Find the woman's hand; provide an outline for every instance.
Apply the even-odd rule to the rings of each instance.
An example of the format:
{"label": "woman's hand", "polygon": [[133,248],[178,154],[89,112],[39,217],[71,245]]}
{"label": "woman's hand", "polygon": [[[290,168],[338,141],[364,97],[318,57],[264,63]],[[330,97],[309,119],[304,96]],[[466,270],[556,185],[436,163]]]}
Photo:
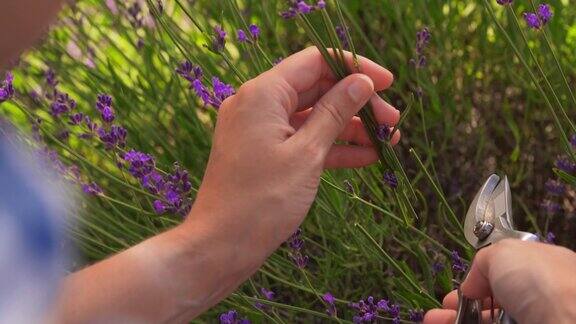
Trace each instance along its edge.
{"label": "woman's hand", "polygon": [[[361,74],[354,74],[337,83],[317,48],[309,48],[287,58],[275,67],[243,85],[235,95],[227,99],[220,108],[211,154],[205,175],[194,205],[184,224],[70,276],[67,280],[56,319],[60,322],[82,323],[87,322],[187,322],[227,296],[258,269],[270,254],[295,231],[306,215],[315,197],[323,168],[360,167],[374,162],[378,159],[360,120],[353,116],[371,99],[378,123],[393,126],[398,122],[399,112],[376,95],[374,91],[389,88],[393,78],[389,71],[366,59],[360,58]],[[334,145],[336,139],[351,143],[344,145]],[[397,132],[391,142],[395,143],[400,139]],[[346,58],[352,65],[352,55],[347,53]]]}
{"label": "woman's hand", "polygon": [[[576,264],[576,253],[565,248],[541,243],[519,241],[508,239],[479,251],[474,260],[470,273],[463,283],[461,288],[464,295],[471,298],[484,300],[483,309],[490,309],[490,297],[494,296],[496,307],[502,307],[519,323],[576,323],[576,278],[575,274]],[[443,303],[444,309],[431,310],[426,314],[424,324],[454,323],[458,299],[456,290],[446,296]],[[483,315],[483,323],[489,323],[490,317],[490,310],[484,310]]]}
{"label": "woman's hand", "polygon": [[[227,99],[220,108],[210,160],[189,221],[209,223],[239,251],[254,253],[262,261],[293,233],[306,215],[316,195],[323,168],[361,167],[376,162],[377,155],[359,118],[353,116],[371,99],[379,123],[394,126],[399,118],[399,111],[382,100],[373,92],[388,88],[393,80],[392,73],[365,58],[360,59],[362,74],[354,74],[337,83],[317,48],[308,48],[284,60],[275,67],[243,85],[235,95]],[[336,139],[353,143],[349,145],[334,145]],[[347,57],[352,65],[352,56],[348,52]],[[394,143],[399,140],[399,134],[395,134]]]}

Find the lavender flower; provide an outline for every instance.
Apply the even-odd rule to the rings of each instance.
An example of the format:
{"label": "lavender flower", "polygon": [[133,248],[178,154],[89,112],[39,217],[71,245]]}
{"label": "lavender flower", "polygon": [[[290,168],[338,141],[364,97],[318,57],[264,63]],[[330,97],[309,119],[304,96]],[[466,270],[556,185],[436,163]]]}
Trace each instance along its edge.
{"label": "lavender flower", "polygon": [[[126,129],[121,126],[117,125],[113,125],[108,129],[101,127],[97,128],[96,132],[97,132],[99,138],[104,145],[107,150],[112,149],[116,147],[123,147],[126,145],[126,141],[127,133]],[[91,137],[92,133],[86,133],[84,137]],[[91,124],[92,127],[97,124]]]}
{"label": "lavender flower", "polygon": [[72,125],[77,125],[81,124],[81,123],[84,119],[84,115],[81,113],[76,113],[69,116],[69,124]]}
{"label": "lavender flower", "polygon": [[410,321],[418,323],[422,322],[424,318],[424,314],[423,310],[409,310],[408,313],[408,317]]}
{"label": "lavender flower", "polygon": [[128,15],[128,19],[132,26],[137,29],[143,27],[144,24],[143,19],[143,15],[140,4],[137,0],[127,9]]}
{"label": "lavender flower", "polygon": [[212,41],[211,49],[215,52],[221,52],[224,50],[225,44],[226,33],[222,28],[221,26],[217,25],[214,28],[214,35]]}
{"label": "lavender flower", "polygon": [[89,195],[102,195],[103,191],[100,186],[99,186],[94,182],[91,183],[83,184],[82,187],[83,192]]}
{"label": "lavender flower", "polygon": [[341,43],[343,48],[344,49],[348,50],[350,47],[349,38],[348,40],[347,33],[348,27],[346,26],[341,26],[339,25],[335,27],[335,29],[337,36]]}
{"label": "lavender flower", "polygon": [[542,27],[542,23],[537,14],[536,14],[532,12],[527,12],[523,14],[523,17],[529,27],[533,29],[539,29]]}
{"label": "lavender flower", "polygon": [[512,4],[513,0],[496,0],[496,2],[500,5],[508,5]]}
{"label": "lavender flower", "polygon": [[212,80],[213,92],[214,92],[212,105],[216,108],[219,108],[222,102],[227,98],[234,94],[235,92],[234,88],[232,86],[220,81],[218,77],[213,77]]}
{"label": "lavender flower", "polygon": [[556,168],[570,174],[572,174],[576,172],[576,164],[571,161],[570,159],[565,156],[561,156],[556,159],[555,164]]}
{"label": "lavender flower", "polygon": [[243,29],[239,29],[237,32],[237,40],[241,43],[245,43],[249,41],[247,36]]}
{"label": "lavender flower", "polygon": [[411,60],[411,63],[417,68],[421,68],[427,65],[427,61],[426,57],[424,53],[425,48],[427,47],[429,43],[431,38],[431,34],[428,28],[429,27],[425,27],[417,33],[416,46],[416,58]]}
{"label": "lavender flower", "polygon": [[548,193],[552,195],[556,195],[559,196],[565,193],[565,185],[561,182],[556,180],[550,179],[548,179],[545,184],[545,188]]}
{"label": "lavender flower", "polygon": [[60,117],[60,116],[69,112],[76,108],[76,104],[75,100],[71,99],[67,93],[63,93],[58,91],[59,90],[54,90],[54,97],[52,102],[50,106],[50,112],[52,116],[56,117]]}
{"label": "lavender flower", "polygon": [[437,274],[442,272],[445,268],[444,264],[440,262],[434,262],[432,266],[432,271],[434,275],[438,275]]}
{"label": "lavender flower", "polygon": [[285,11],[279,14],[285,19],[291,19],[295,17],[299,14],[308,14],[315,10],[325,8],[325,1],[319,0],[316,5],[312,5],[308,4],[305,0],[289,0],[289,8]]}
{"label": "lavender flower", "polygon": [[560,213],[562,210],[562,206],[559,204],[550,200],[544,200],[540,205],[540,207],[543,211],[549,215],[554,215]]}
{"label": "lavender flower", "polygon": [[112,106],[112,98],[110,95],[104,94],[99,94],[97,100],[96,107],[99,111],[101,114],[102,120],[107,123],[111,123],[115,118],[115,115]]}
{"label": "lavender flower", "polygon": [[11,72],[7,72],[4,80],[0,86],[0,103],[1,103],[10,99],[14,95],[13,80],[13,75]]}
{"label": "lavender flower", "polygon": [[261,288],[261,292],[264,297],[268,300],[270,301],[274,300],[275,294],[274,292],[265,288]]}
{"label": "lavender flower", "polygon": [[128,169],[129,173],[133,176],[137,178],[141,178],[151,173],[155,168],[155,162],[153,158],[148,154],[134,150],[130,150],[124,154],[123,159],[129,164]]}
{"label": "lavender flower", "polygon": [[467,268],[467,265],[465,264],[463,259],[459,256],[458,252],[454,250],[454,251],[451,252],[452,265],[452,269],[456,272],[466,272]]}
{"label": "lavender flower", "polygon": [[543,3],[538,6],[537,10],[537,14],[539,18],[542,23],[542,25],[546,25],[552,18],[553,17],[553,13],[550,6],[547,4]]}
{"label": "lavender flower", "polygon": [[56,76],[54,70],[50,69],[48,69],[45,73],[45,78],[47,85],[51,88],[55,88],[58,84],[59,83],[56,78]]}
{"label": "lavender flower", "polygon": [[348,306],[356,310],[356,314],[353,318],[353,323],[372,323],[379,316],[379,312],[382,312],[393,318],[393,322],[395,323],[399,321],[399,315],[400,307],[396,304],[392,304],[387,300],[382,299],[375,304],[375,300],[371,295],[365,300],[367,301],[361,300],[356,303],[352,303]]}
{"label": "lavender flower", "polygon": [[248,28],[250,33],[254,39],[258,39],[260,35],[260,29],[257,25],[253,24],[251,24]]}
{"label": "lavender flower", "polygon": [[556,236],[554,233],[550,232],[549,231],[546,235],[546,236],[543,241],[544,243],[551,244],[555,244]]}
{"label": "lavender flower", "polygon": [[336,317],[337,315],[337,310],[335,304],[335,299],[331,293],[327,292],[322,296],[322,300],[327,304],[328,308],[327,307],[326,312],[329,316],[333,317]]}
{"label": "lavender flower", "polygon": [[573,134],[571,135],[569,140],[573,150],[574,148],[576,151],[576,134]]}
{"label": "lavender flower", "polygon": [[386,171],[383,176],[384,183],[388,185],[390,188],[395,189],[398,187],[398,180],[396,176],[393,171]]}
{"label": "lavender flower", "polygon": [[159,215],[163,214],[165,213],[167,209],[165,204],[160,200],[155,200],[153,203],[153,207],[155,212]]}
{"label": "lavender flower", "polygon": [[292,259],[294,263],[298,268],[303,269],[307,266],[308,260],[308,256],[302,254],[302,249],[304,245],[304,242],[301,237],[301,229],[299,229],[288,239],[287,243],[290,249],[289,255]]}
{"label": "lavender flower", "polygon": [[229,311],[221,314],[219,317],[220,324],[250,324],[251,322],[245,318],[243,319],[240,318],[238,312],[235,310],[231,310]]}
{"label": "lavender flower", "polygon": [[377,139],[383,142],[388,140],[390,139],[391,131],[389,126],[387,125],[379,125],[376,130],[376,135]]}

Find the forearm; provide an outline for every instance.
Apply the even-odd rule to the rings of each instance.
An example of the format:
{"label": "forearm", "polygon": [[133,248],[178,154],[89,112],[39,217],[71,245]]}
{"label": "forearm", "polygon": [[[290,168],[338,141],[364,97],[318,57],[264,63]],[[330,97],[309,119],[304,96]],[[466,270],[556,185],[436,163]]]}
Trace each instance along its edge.
{"label": "forearm", "polygon": [[72,275],[66,280],[57,316],[58,322],[77,323],[107,321],[125,321],[129,320],[147,322],[185,322],[208,309],[230,293],[253,273],[266,257],[248,253],[236,253],[238,249],[251,250],[237,245],[233,237],[224,237],[216,227],[191,221],[181,226],[150,239],[121,253]]}
{"label": "forearm", "polygon": [[62,0],[8,0],[2,2],[2,7],[0,11],[0,50],[0,70],[17,57],[20,52],[32,45],[35,40],[44,32],[49,24],[55,17],[61,6]]}

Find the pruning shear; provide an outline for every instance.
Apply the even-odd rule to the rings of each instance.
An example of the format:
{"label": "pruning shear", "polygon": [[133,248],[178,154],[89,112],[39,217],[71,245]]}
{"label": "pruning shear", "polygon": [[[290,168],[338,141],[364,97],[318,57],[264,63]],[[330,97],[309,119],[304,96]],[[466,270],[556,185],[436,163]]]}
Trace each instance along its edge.
{"label": "pruning shear", "polygon": [[[511,200],[511,192],[508,180],[506,176],[502,179],[497,174],[492,174],[485,182],[476,195],[469,208],[465,218],[464,229],[465,238],[477,251],[501,240],[509,238],[518,239],[525,241],[539,241],[538,236],[532,233],[524,232],[515,230],[512,217]],[[482,300],[473,300],[464,296],[459,288],[458,293],[459,300],[455,324],[482,324]],[[498,324],[513,324],[517,322],[501,309],[498,315],[494,318],[494,311],[492,308],[492,322]]]}

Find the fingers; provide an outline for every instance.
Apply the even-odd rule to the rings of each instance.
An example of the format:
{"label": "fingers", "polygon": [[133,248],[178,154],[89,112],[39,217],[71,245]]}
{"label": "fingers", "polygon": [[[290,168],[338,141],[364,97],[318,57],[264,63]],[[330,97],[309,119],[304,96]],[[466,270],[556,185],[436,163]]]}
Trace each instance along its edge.
{"label": "fingers", "polygon": [[480,251],[476,254],[469,273],[464,282],[462,283],[461,288],[464,295],[470,298],[479,299],[492,296],[492,292],[490,287],[489,276],[491,261],[498,247],[496,246],[491,246],[480,250]]}
{"label": "fingers", "polygon": [[[424,319],[423,324],[454,324],[456,319],[457,312],[455,310],[437,309],[432,309],[426,313]],[[482,323],[489,324],[487,323],[492,323],[491,316],[491,311],[486,310],[482,312]],[[498,310],[494,309],[494,316],[498,315]]]}
{"label": "fingers", "polygon": [[[335,79],[330,68],[317,48],[310,47],[287,58],[274,67],[266,77],[272,82],[278,82],[285,85],[283,91],[285,91],[298,94],[299,98],[297,106],[292,107],[286,107],[290,115],[299,107],[310,107],[327,91],[335,84]],[[366,75],[373,81],[374,89],[378,91],[388,88],[391,84],[393,80],[393,76],[391,72],[371,60],[358,56],[361,73]],[[353,57],[351,53],[345,51],[345,60],[351,67],[353,63]]]}
{"label": "fingers", "polygon": [[[373,112],[379,125],[386,125],[392,127],[396,125],[400,117],[400,112],[387,103],[377,95],[373,95],[370,100],[373,106]],[[368,146],[372,145],[370,139],[362,122],[359,117],[353,117],[337,139],[344,141],[352,142],[359,145]],[[290,119],[290,123],[295,129],[299,129],[304,123],[314,110],[310,108],[301,112],[298,112],[292,115]],[[395,144],[400,137],[394,139],[393,144]]]}
{"label": "fingers", "polygon": [[[452,309],[456,310],[458,305],[458,295],[457,290],[454,290],[447,294],[443,300],[443,308],[448,309]],[[494,308],[498,308],[500,307],[498,303],[494,300],[494,301],[489,297],[483,300],[482,308],[486,310],[489,309]]]}
{"label": "fingers", "polygon": [[324,167],[332,169],[337,168],[356,168],[366,166],[374,163],[378,160],[378,156],[375,150],[371,147],[367,147],[348,145],[335,145],[330,148],[330,150],[325,160]]}
{"label": "fingers", "polygon": [[333,142],[342,133],[353,117],[364,105],[371,97],[373,93],[374,87],[372,80],[364,74],[354,74],[345,78],[337,84],[316,103],[311,114],[292,139],[305,142],[309,144],[317,144],[319,149],[323,150],[327,153]]}

